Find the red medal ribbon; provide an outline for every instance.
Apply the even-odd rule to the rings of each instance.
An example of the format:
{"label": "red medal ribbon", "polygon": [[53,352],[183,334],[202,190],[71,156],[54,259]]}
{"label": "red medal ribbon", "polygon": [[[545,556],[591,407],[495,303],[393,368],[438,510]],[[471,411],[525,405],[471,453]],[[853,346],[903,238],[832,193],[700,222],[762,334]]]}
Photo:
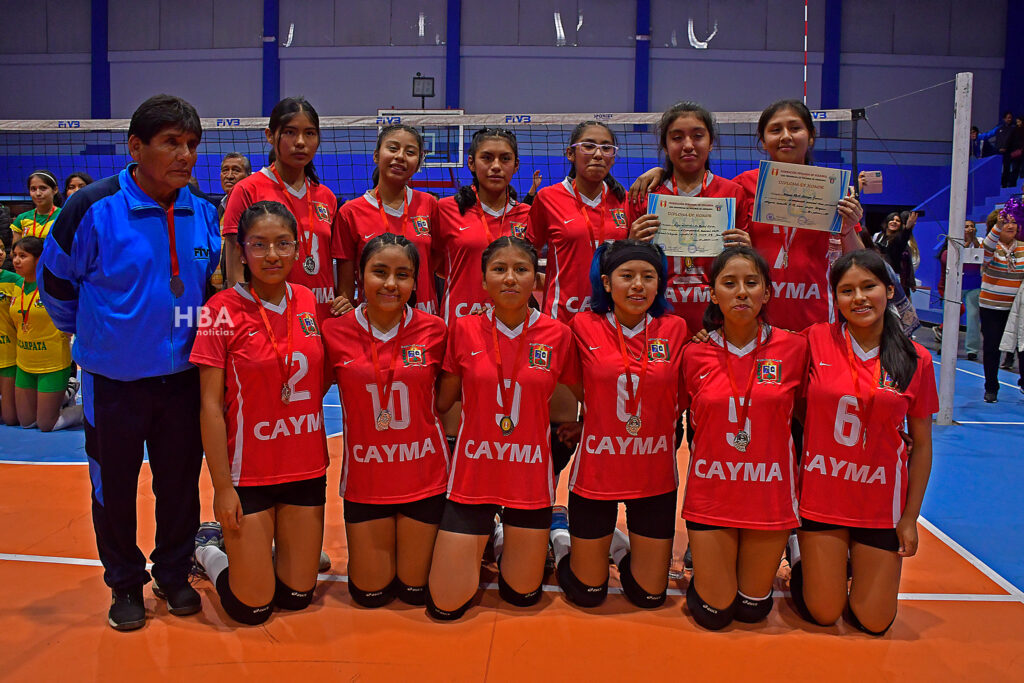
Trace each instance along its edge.
{"label": "red medal ribbon", "polygon": [[[390,226],[378,188],[374,188],[374,193],[382,223],[382,232],[390,232]],[[406,224],[408,208],[408,196],[407,191],[403,187],[403,210],[400,219],[401,234],[408,238]]]}
{"label": "red medal ribbon", "polygon": [[644,320],[644,340],[641,369],[637,385],[634,390],[631,368],[631,364],[624,335],[620,321],[614,315],[619,345],[623,360],[624,372],[627,379],[628,390],[626,408],[627,413],[631,416],[640,417],[639,408],[639,399],[647,372],[650,353],[648,347],[647,322],[645,313]]}
{"label": "red medal ribbon", "polygon": [[[34,209],[33,214],[33,225],[29,236],[37,237],[36,233],[37,219],[39,214]],[[57,207],[53,206],[48,214],[42,224],[44,228],[50,219],[57,209]]]}
{"label": "red medal ribbon", "polygon": [[[309,236],[308,241],[304,236],[304,232],[300,226],[297,231],[300,245],[307,256],[313,256],[312,249],[312,240],[314,211],[312,193],[312,186],[307,176],[304,181],[306,190],[305,194],[305,198],[307,202],[307,225],[309,232]],[[280,185],[289,207],[298,221],[299,214],[294,203],[295,199],[282,179],[273,163],[270,168],[275,178]]]}
{"label": "red medal ribbon", "polygon": [[178,277],[180,272],[178,257],[176,249],[175,225],[174,220],[173,205],[167,209],[167,216],[171,270],[172,277]]}
{"label": "red medal ribbon", "polygon": [[34,301],[38,296],[38,287],[35,288],[29,298],[27,306],[26,307],[24,296],[25,298],[25,291],[23,286],[21,290],[20,301],[22,320],[22,331],[28,331],[28,318],[31,307]]}
{"label": "red medal ribbon", "polygon": [[880,348],[872,374],[877,380],[870,384],[868,394],[866,398],[861,394],[859,375],[857,371],[855,355],[852,346],[852,337],[847,327],[844,331],[848,363],[855,392],[859,407],[862,412],[861,426],[862,434],[862,449],[866,448],[866,431],[871,415],[875,396],[879,387],[882,383],[881,352]]}
{"label": "red medal ribbon", "polygon": [[[476,206],[479,218],[487,238],[487,244],[493,243],[494,238],[490,230],[476,186],[473,186],[473,191],[477,201]],[[506,201],[501,216],[499,227],[499,233],[498,238],[502,237],[504,222],[508,206],[508,191],[506,188]]]}
{"label": "red medal ribbon", "polygon": [[602,182],[602,186],[601,201],[599,211],[601,218],[598,234],[595,236],[594,229],[589,214],[582,201],[581,195],[577,189],[575,179],[572,183],[573,194],[578,209],[585,221],[590,237],[591,243],[595,250],[605,239],[604,227],[605,221],[605,211],[604,202],[607,192],[607,185]]}
{"label": "red medal ribbon", "polygon": [[526,346],[527,334],[529,328],[531,311],[528,309],[521,333],[521,338],[513,363],[512,373],[508,387],[506,389],[505,380],[504,365],[501,357],[497,329],[497,315],[492,311],[492,324],[491,328],[498,376],[499,384],[499,395],[501,399],[501,410],[504,411],[504,416],[511,416],[512,400],[514,396],[514,389],[522,363],[520,359],[524,356]]}
{"label": "red medal ribbon", "polygon": [[380,410],[388,410],[389,403],[394,380],[397,359],[401,354],[401,340],[407,313],[403,310],[395,340],[395,346],[391,356],[386,382],[382,387],[382,373],[379,358],[378,343],[372,329],[372,325],[368,316],[366,316],[368,334],[370,338],[370,345],[378,396],[381,402]]}
{"label": "red medal ribbon", "polygon": [[[762,328],[760,324],[757,331],[755,348],[752,353],[753,360],[741,406],[737,406],[740,411],[739,423],[739,431],[746,431],[746,426],[752,389],[758,366],[757,352],[761,345],[762,333]],[[741,398],[731,365],[731,353],[728,348],[728,344],[723,331],[722,336],[726,368],[733,396],[738,405]]]}
{"label": "red medal ribbon", "polygon": [[286,289],[285,297],[287,302],[286,315],[287,339],[287,347],[286,354],[282,357],[273,331],[261,300],[256,294],[251,284],[249,290],[256,304],[278,362],[280,373],[282,377],[282,386],[288,386],[289,374],[293,352],[293,326],[292,322],[293,304],[293,297],[289,297]]}

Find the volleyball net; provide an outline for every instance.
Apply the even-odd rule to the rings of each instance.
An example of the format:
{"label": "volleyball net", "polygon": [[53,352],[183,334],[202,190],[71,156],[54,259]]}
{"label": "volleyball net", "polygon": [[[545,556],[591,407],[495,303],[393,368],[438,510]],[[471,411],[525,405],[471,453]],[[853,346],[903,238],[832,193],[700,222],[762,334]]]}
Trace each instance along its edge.
{"label": "volleyball net", "polygon": [[[644,171],[663,162],[658,150],[657,125],[662,113],[466,114],[457,110],[382,110],[372,116],[321,116],[321,142],[314,162],[321,181],[343,200],[358,196],[372,186],[373,154],[378,133],[383,126],[400,122],[422,131],[426,155],[421,169],[410,182],[415,186],[445,197],[472,180],[465,162],[473,132],[485,127],[510,129],[517,137],[521,165],[512,182],[521,197],[529,189],[534,171],[541,171],[544,186],[559,181],[570,169],[564,153],[572,130],[581,121],[596,120],[608,126],[615,133],[619,147],[612,173],[626,186]],[[128,119],[0,121],[0,200],[27,200],[26,178],[34,169],[49,169],[61,181],[73,172],[84,172],[97,179],[117,173],[130,159],[127,147]],[[267,118],[202,118],[203,137],[194,174],[202,191],[215,196],[221,194],[219,171],[222,157],[229,152],[244,153],[255,170],[267,164],[269,149],[264,133]],[[756,128],[759,112],[715,112],[717,138],[711,157],[712,172],[730,178],[757,165],[764,155],[757,142]],[[819,135],[814,148],[815,165],[857,169],[857,122],[863,110],[838,109],[813,111]]]}

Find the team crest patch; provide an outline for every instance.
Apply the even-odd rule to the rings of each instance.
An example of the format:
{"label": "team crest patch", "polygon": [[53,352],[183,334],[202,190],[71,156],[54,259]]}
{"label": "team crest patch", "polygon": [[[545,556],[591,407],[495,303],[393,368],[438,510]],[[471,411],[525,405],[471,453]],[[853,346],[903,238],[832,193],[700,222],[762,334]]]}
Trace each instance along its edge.
{"label": "team crest patch", "polygon": [[414,231],[416,235],[422,236],[430,234],[430,229],[429,218],[425,216],[414,216],[412,219]]}
{"label": "team crest patch", "polygon": [[650,362],[670,362],[670,350],[668,340],[666,339],[655,338],[648,341],[648,354]]}
{"label": "team crest patch", "polygon": [[426,365],[425,358],[425,347],[422,345],[406,345],[401,348],[403,364],[404,367],[417,366],[421,367]]}
{"label": "team crest patch", "polygon": [[314,317],[309,313],[302,312],[297,315],[302,332],[304,333],[306,337],[319,336],[319,332]]}
{"label": "team crest patch", "polygon": [[620,228],[624,228],[626,225],[626,218],[624,210],[620,208],[615,208],[610,210],[615,223],[616,227]]}
{"label": "team crest patch", "polygon": [[536,368],[550,371],[551,355],[551,347],[543,344],[530,344],[528,356],[529,366],[532,368]]}
{"label": "team crest patch", "polygon": [[899,394],[900,392],[895,381],[889,373],[885,370],[879,384],[879,388]]}
{"label": "team crest patch", "polygon": [[781,361],[774,359],[761,359],[758,361],[757,380],[759,384],[781,384]]}
{"label": "team crest patch", "polygon": [[521,239],[525,239],[526,229],[526,224],[519,222],[512,222],[510,223],[512,235],[517,238]]}
{"label": "team crest patch", "polygon": [[318,219],[325,222],[330,222],[330,216],[328,208],[325,204],[318,202],[314,202],[313,205],[315,213]]}
{"label": "team crest patch", "polygon": [[44,305],[42,301],[38,299],[32,304],[35,308],[43,309]]}

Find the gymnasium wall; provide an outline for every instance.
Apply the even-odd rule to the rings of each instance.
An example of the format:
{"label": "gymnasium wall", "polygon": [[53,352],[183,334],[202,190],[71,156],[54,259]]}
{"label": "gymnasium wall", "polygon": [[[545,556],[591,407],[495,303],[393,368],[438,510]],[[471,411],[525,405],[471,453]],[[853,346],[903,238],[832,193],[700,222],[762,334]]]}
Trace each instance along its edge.
{"label": "gymnasium wall", "polygon": [[[462,107],[471,112],[627,111],[632,109],[635,0],[462,0]],[[444,106],[446,0],[280,0],[281,93],[306,95],[324,114],[362,114],[382,107],[415,108],[420,102],[411,96],[411,78],[417,71],[436,77],[437,95],[427,106]],[[263,4],[257,0],[109,0],[109,49],[112,117],[127,117],[143,98],[160,90],[180,94],[193,102],[204,116],[260,116]],[[651,0],[651,108],[657,110],[680,98],[696,99],[716,110],[754,110],[781,96],[799,96],[802,90],[803,0]],[[840,107],[860,107],[945,80],[964,69],[975,72],[974,121],[985,129],[996,123],[1008,0],[846,0],[842,5]],[[90,0],[0,0],[5,35],[0,42],[0,118],[87,118],[90,113]],[[886,139],[948,140],[951,136],[951,85],[869,110],[871,124]],[[808,104],[818,107],[824,43],[824,0],[810,1]],[[705,40],[718,23],[707,50],[691,48],[687,26],[692,19],[696,40]],[[874,136],[865,126],[860,135]]]}

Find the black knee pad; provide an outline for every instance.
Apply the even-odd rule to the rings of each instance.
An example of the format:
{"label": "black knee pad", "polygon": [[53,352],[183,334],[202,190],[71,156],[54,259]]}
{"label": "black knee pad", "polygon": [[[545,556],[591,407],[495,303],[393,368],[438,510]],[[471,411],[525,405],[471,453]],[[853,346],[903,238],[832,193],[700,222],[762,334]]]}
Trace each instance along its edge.
{"label": "black knee pad", "polygon": [[656,608],[662,606],[666,600],[667,590],[657,594],[650,594],[640,586],[632,575],[630,570],[631,554],[627,553],[618,565],[623,592],[634,605],[646,609]]}
{"label": "black knee pad", "polygon": [[529,607],[535,605],[540,599],[542,592],[542,586],[539,586],[534,590],[527,593],[521,593],[513,589],[499,572],[498,580],[499,594],[504,601],[518,607]]}
{"label": "black knee pad", "polygon": [[398,599],[406,604],[416,606],[421,606],[425,605],[427,589],[426,585],[420,586],[410,586],[401,581],[396,577],[393,583],[395,593]]}
{"label": "black knee pad", "polygon": [[581,607],[590,608],[598,606],[604,602],[607,596],[608,584],[607,579],[602,586],[592,586],[585,584],[572,572],[569,559],[570,554],[566,554],[557,565],[556,573],[559,584],[569,601]]}
{"label": "black knee pad", "polygon": [[706,629],[715,631],[720,630],[732,622],[736,611],[737,603],[735,599],[731,605],[724,609],[717,609],[707,604],[700,596],[695,586],[695,581],[691,580],[686,591],[686,601],[691,615],[698,624]]}
{"label": "black knee pad", "polygon": [[571,459],[575,449],[565,444],[558,438],[557,429],[563,423],[550,422],[551,435],[550,441],[553,472],[556,476],[566,467]]}
{"label": "black knee pad", "polygon": [[874,636],[882,636],[890,629],[895,620],[895,615],[886,627],[880,631],[874,631],[867,628],[860,622],[852,608],[848,606],[844,612],[844,620],[862,632]]}
{"label": "black knee pad", "polygon": [[314,588],[307,591],[296,591],[280,580],[281,579],[276,577],[276,584],[274,600],[274,605],[285,610],[296,611],[304,609],[312,602]]}
{"label": "black knee pad", "polygon": [[355,603],[363,607],[370,608],[376,608],[384,606],[390,603],[396,597],[394,589],[394,581],[382,589],[375,591],[365,591],[357,587],[349,576],[348,583],[349,592]]}
{"label": "black knee pad", "polygon": [[436,606],[428,589],[425,596],[426,611],[429,616],[440,621],[453,621],[462,617],[472,604],[473,597],[464,604],[456,609],[450,611],[441,609]]}
{"label": "black knee pad", "polygon": [[736,610],[734,615],[734,619],[745,623],[757,623],[762,621],[767,618],[773,607],[774,602],[774,598],[771,593],[767,597],[760,599],[752,599],[738,592],[736,598]]}
{"label": "black knee pad", "polygon": [[244,604],[235,596],[231,590],[228,578],[229,568],[221,572],[216,582],[216,588],[225,612],[235,621],[247,625],[253,626],[262,624],[268,620],[272,611],[273,603],[255,607]]}
{"label": "black knee pad", "polygon": [[791,569],[790,588],[791,598],[796,612],[805,620],[811,623],[821,626],[831,626],[831,624],[823,624],[814,618],[807,607],[803,594],[802,562],[797,562]]}

